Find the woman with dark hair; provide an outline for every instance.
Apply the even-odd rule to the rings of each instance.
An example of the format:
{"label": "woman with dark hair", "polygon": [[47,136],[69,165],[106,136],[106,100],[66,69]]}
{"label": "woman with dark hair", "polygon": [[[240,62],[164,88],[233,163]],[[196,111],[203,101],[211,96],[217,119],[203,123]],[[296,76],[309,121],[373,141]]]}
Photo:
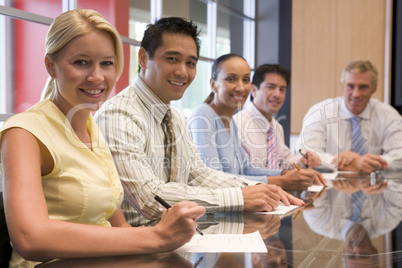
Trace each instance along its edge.
{"label": "woman with dark hair", "polygon": [[250,180],[276,185],[286,189],[293,190],[306,189],[313,184],[316,173],[306,170],[290,170],[261,168],[253,166],[248,159],[241,145],[236,125],[232,118],[235,113],[242,108],[250,92],[252,86],[251,81],[251,71],[250,67],[245,59],[239,55],[235,54],[225,54],[214,61],[210,83],[212,91],[204,103],[195,108],[192,112],[188,120],[192,137],[200,152],[201,157],[206,164],[212,168],[236,175],[243,176]]}

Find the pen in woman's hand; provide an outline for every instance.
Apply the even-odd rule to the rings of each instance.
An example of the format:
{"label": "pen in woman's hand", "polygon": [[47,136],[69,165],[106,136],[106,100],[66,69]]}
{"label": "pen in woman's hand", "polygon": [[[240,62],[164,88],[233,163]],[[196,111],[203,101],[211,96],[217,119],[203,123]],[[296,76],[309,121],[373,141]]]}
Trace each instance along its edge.
{"label": "pen in woman's hand", "polygon": [[295,163],[293,163],[293,164],[298,171],[300,171],[301,170],[299,166]]}
{"label": "pen in woman's hand", "polygon": [[[167,209],[171,208],[171,206],[164,200],[160,197],[160,196],[156,195],[155,194],[154,199]],[[197,228],[199,227],[196,227],[196,231],[201,235],[203,235],[202,231]]]}

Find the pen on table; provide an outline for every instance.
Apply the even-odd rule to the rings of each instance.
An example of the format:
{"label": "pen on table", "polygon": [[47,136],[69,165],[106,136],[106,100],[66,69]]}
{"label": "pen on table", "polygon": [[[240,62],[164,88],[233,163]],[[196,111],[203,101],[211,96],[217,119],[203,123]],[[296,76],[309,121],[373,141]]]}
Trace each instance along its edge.
{"label": "pen on table", "polygon": [[293,164],[298,171],[300,171],[301,170],[299,166],[295,163],[293,163]]}
{"label": "pen on table", "polygon": [[[163,206],[167,209],[172,207],[164,200],[160,197],[161,196],[156,195],[155,194],[154,199],[157,201]],[[196,227],[196,231],[201,235],[203,235],[202,231],[197,228],[199,227]]]}

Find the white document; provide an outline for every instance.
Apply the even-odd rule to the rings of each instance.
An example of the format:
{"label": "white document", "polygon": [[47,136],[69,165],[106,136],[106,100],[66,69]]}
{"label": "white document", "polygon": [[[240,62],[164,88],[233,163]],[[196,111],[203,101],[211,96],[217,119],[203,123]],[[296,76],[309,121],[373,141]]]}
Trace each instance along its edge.
{"label": "white document", "polygon": [[286,215],[294,210],[296,210],[300,206],[292,205],[287,206],[280,202],[279,206],[272,211],[268,212],[255,212],[255,214],[263,214],[276,215],[283,216],[281,215]]}
{"label": "white document", "polygon": [[321,173],[326,180],[335,180],[338,175],[338,172],[334,172],[330,173]]}
{"label": "white document", "polygon": [[325,187],[322,185],[313,185],[309,187],[308,187],[307,191],[312,192],[319,192]]}
{"label": "white document", "polygon": [[194,235],[191,241],[179,248],[174,251],[178,253],[187,252],[245,252],[266,253],[267,249],[259,232],[257,231],[250,234],[214,234]]}
{"label": "white document", "polygon": [[334,180],[339,176],[337,175],[348,174],[359,174],[358,172],[348,171],[334,171],[336,172],[326,173],[321,173],[326,180]]}

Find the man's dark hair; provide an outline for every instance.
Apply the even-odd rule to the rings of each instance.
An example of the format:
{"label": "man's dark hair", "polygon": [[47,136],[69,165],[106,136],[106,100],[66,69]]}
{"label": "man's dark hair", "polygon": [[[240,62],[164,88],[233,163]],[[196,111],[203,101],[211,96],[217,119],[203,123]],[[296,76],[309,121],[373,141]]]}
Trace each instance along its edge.
{"label": "man's dark hair", "polygon": [[[283,77],[287,84],[288,86],[290,82],[290,72],[284,67],[280,65],[276,64],[263,64],[256,68],[252,79],[252,84],[259,88],[261,84],[265,79],[265,75],[268,74],[272,73],[277,74]],[[253,101],[253,97],[254,96],[250,95],[250,100]]]}
{"label": "man's dark hair", "polygon": [[198,29],[196,24],[183,18],[175,17],[166,17],[158,20],[153,24],[148,24],[144,33],[143,38],[141,42],[141,46],[146,50],[151,60],[152,59],[157,48],[162,45],[162,37],[164,33],[182,34],[183,35],[192,37],[195,42],[197,49],[197,57],[199,57],[200,45],[200,41],[198,37],[200,31]]}

